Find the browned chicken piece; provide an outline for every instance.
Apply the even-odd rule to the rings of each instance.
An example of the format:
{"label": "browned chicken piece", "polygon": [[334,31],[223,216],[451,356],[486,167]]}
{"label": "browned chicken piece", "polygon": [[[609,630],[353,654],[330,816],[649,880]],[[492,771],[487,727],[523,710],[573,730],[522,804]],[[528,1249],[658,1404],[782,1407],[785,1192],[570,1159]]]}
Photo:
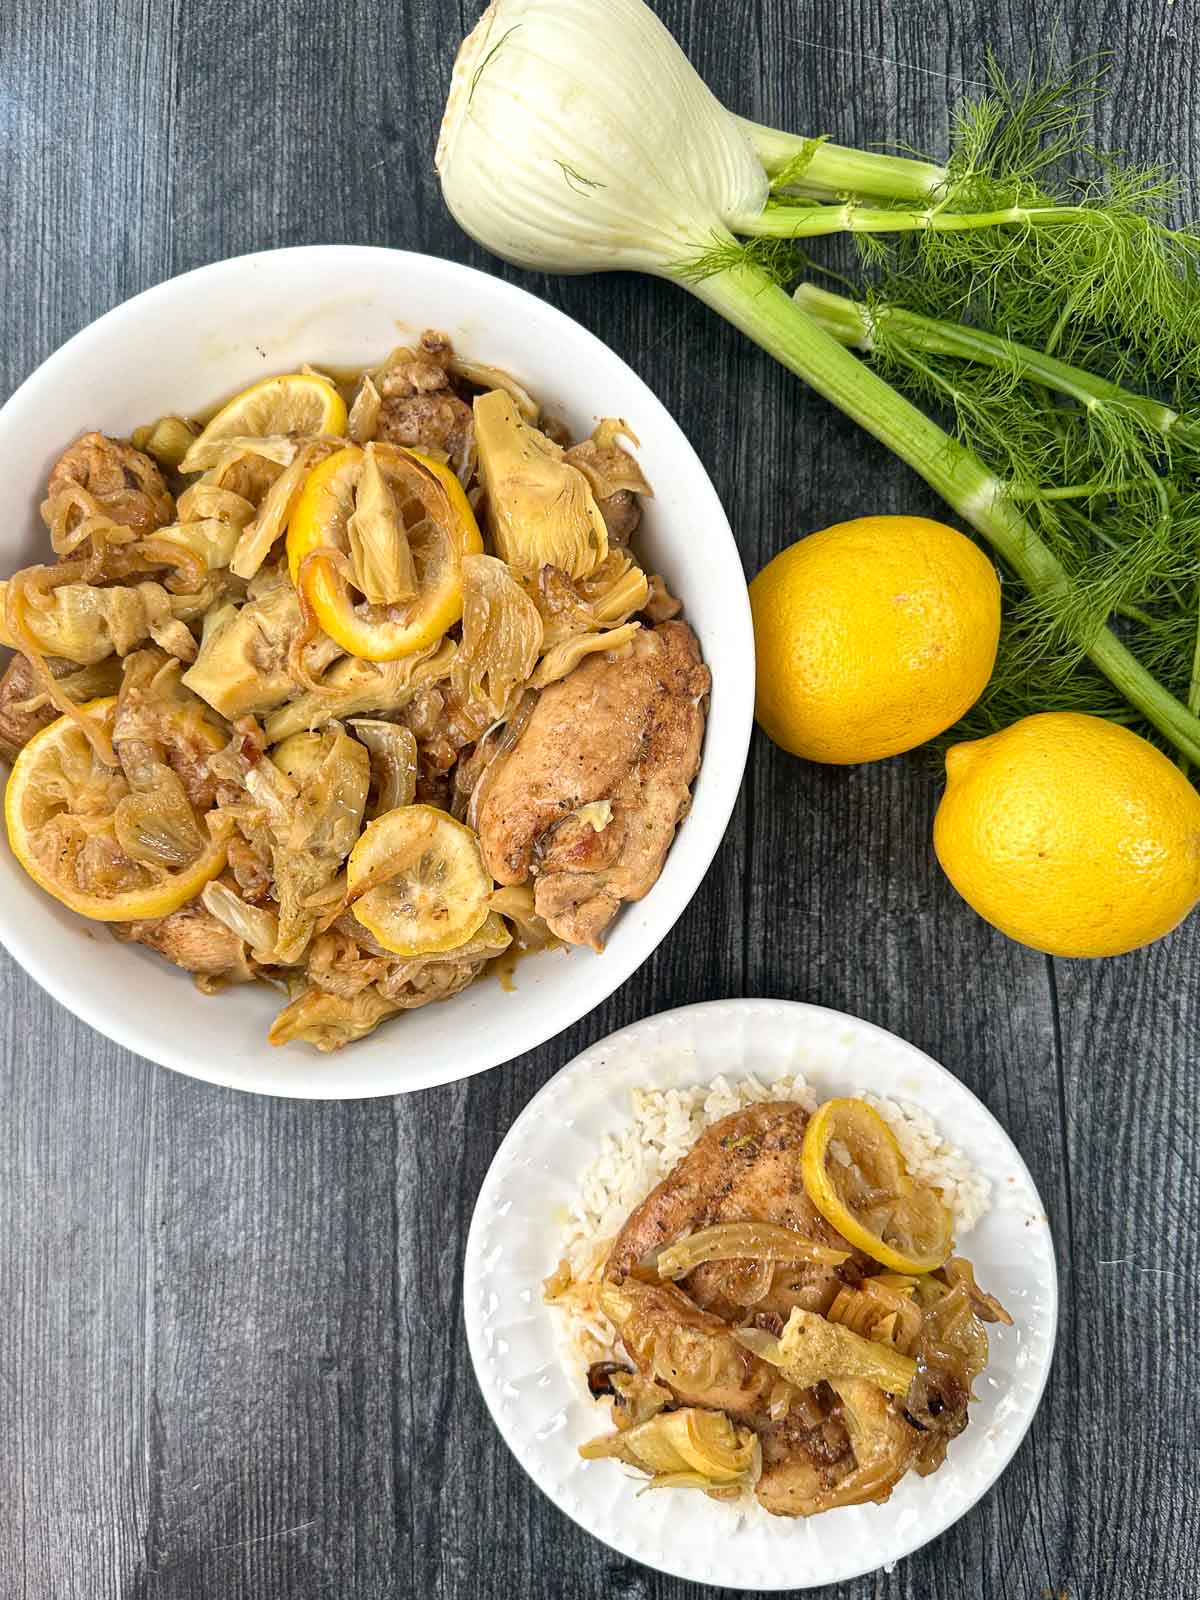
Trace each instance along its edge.
{"label": "browned chicken piece", "polygon": [[251,840],[236,832],[230,839],[227,852],[229,868],[241,897],[255,905],[261,905],[269,899],[272,883],[270,857],[260,840]]}
{"label": "browned chicken piece", "polygon": [[158,648],[150,647],[132,653],[124,659],[114,724],[114,742],[127,776],[133,776],[131,763],[163,763],[180,778],[189,803],[202,814],[216,805],[218,781],[209,768],[213,747],[197,725],[196,716],[205,708],[178,680],[179,665]]}
{"label": "browned chicken piece", "polygon": [[[485,863],[497,882],[507,886],[535,879],[535,908],[558,938],[602,949],[602,935],[623,901],[641,899],[657,880],[677,826],[690,804],[690,785],[698,769],[710,675],[701,660],[696,638],[687,624],[672,622],[636,634],[627,653],[614,659],[601,653],[589,656],[564,679],[545,689],[517,742],[490,778],[477,820]],[[578,817],[580,807],[608,801],[612,812],[597,832],[593,816]]]}
{"label": "browned chicken piece", "polygon": [[486,963],[482,960],[461,961],[445,960],[416,963],[399,963],[389,976],[378,983],[379,992],[394,1001],[401,1010],[417,1009],[429,1003],[450,998],[465,988],[479,975]]}
{"label": "browned chicken piece", "polygon": [[817,1400],[817,1391],[806,1391],[804,1405],[794,1405],[786,1418],[759,1430],[763,1456],[762,1472],[755,1490],[757,1497],[766,1510],[776,1515],[799,1516],[812,1515],[827,1508],[830,1497],[855,1469],[855,1460],[836,1398],[824,1387],[831,1403],[823,1405]]}
{"label": "browned chicken piece", "polygon": [[456,464],[465,459],[473,441],[473,408],[452,390],[448,365],[452,352],[448,341],[441,335],[426,332],[410,359],[396,361],[377,377],[377,386],[382,400],[376,434],[383,441],[413,448],[437,449],[446,452]]}
{"label": "browned chicken piece", "polygon": [[[42,695],[28,658],[17,652],[10,661],[0,681],[0,754],[10,764],[31,737],[59,716],[58,708]],[[36,710],[25,709],[25,703],[40,698],[43,702]]]}
{"label": "browned chicken piece", "polygon": [[[789,1514],[807,1515],[841,1506],[884,1502],[915,1460],[921,1445],[922,1433],[905,1418],[898,1403],[881,1392],[871,1381],[862,1378],[838,1380],[831,1385],[838,1399],[838,1413],[847,1433],[855,1468],[806,1509],[798,1507]],[[766,1487],[768,1497],[783,1485],[786,1469],[781,1466],[780,1476]],[[768,1499],[763,1498],[761,1479],[759,1499],[771,1509]]]}
{"label": "browned chicken piece", "polygon": [[383,947],[347,911],[342,913],[328,930],[315,938],[306,956],[307,976],[316,987],[339,998],[354,999],[370,986],[399,1009],[415,1009],[430,1002],[453,995],[476,977],[486,962],[486,957],[457,960],[439,957],[399,958]]}
{"label": "browned chicken piece", "polygon": [[383,441],[414,448],[443,450],[453,461],[461,455],[473,428],[472,412],[465,402],[451,393],[424,394],[415,393],[410,395],[393,395],[385,399],[380,411],[377,437]]}
{"label": "browned chicken piece", "polygon": [[[794,1306],[824,1315],[844,1284],[878,1268],[852,1246],[815,1210],[802,1185],[799,1156],[809,1113],[797,1104],[773,1102],[751,1106],[715,1123],[627,1220],[616,1240],[606,1270],[618,1279],[641,1264],[649,1265],[662,1247],[717,1222],[757,1221],[781,1224],[820,1244],[849,1253],[849,1261],[840,1266],[777,1262],[768,1292],[752,1302],[756,1316],[786,1320]],[[736,1322],[745,1321],[747,1309],[727,1298],[731,1275],[747,1265],[743,1262],[710,1262],[696,1267],[681,1284],[697,1305]]]}
{"label": "browned chicken piece", "polygon": [[[866,1379],[843,1380],[833,1385],[833,1403],[825,1419],[812,1428],[795,1407],[784,1421],[760,1430],[764,1466],[756,1488],[757,1498],[767,1511],[777,1515],[810,1516],[841,1506],[884,1501],[915,1461],[923,1435],[905,1419],[897,1404]],[[807,1404],[811,1407],[816,1391],[806,1391]]]}
{"label": "browned chicken piece", "polygon": [[[85,434],[67,449],[51,471],[42,515],[48,526],[53,524],[55,502],[78,487],[97,501],[110,520],[145,535],[172,521],[175,505],[155,461],[128,443],[96,432]],[[72,521],[81,519],[85,511],[79,506]]]}
{"label": "browned chicken piece", "polygon": [[597,500],[597,506],[605,521],[610,546],[626,546],[640,525],[642,513],[640,502],[631,490],[619,489],[609,496]]}
{"label": "browned chicken piece", "polygon": [[142,944],[156,951],[178,967],[201,976],[224,979],[231,982],[249,982],[255,977],[248,961],[245,943],[197,900],[163,918],[111,925],[114,934],[119,940]]}
{"label": "browned chicken piece", "polygon": [[[307,976],[314,985],[327,993],[343,999],[353,999],[388,973],[389,963],[385,956],[376,956],[363,950],[354,934],[336,925],[313,939],[306,954]],[[341,920],[350,924],[354,919],[346,912]]]}
{"label": "browned chicken piece", "polygon": [[605,522],[610,545],[626,546],[641,522],[641,506],[638,495],[652,492],[635,459],[612,437],[606,443],[595,437],[572,444],[566,452],[566,460],[583,472],[587,478]]}
{"label": "browned chicken piece", "polygon": [[738,1420],[764,1426],[769,1421],[768,1400],[782,1382],[778,1371],[736,1342],[727,1323],[697,1307],[677,1287],[628,1277],[619,1284],[606,1284],[600,1297],[603,1308],[620,1333],[622,1343],[641,1374],[667,1385],[679,1403],[722,1410]]}

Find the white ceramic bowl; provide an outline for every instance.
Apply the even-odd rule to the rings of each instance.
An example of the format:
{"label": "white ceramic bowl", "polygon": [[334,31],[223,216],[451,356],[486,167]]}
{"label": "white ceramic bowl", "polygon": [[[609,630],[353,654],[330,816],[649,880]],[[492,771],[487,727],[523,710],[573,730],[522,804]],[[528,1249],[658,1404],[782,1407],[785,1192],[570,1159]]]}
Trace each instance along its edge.
{"label": "white ceramic bowl", "polygon": [[187,975],[66,911],[27,880],[5,847],[0,852],[0,940],[33,977],[76,1015],[127,1048],[184,1074],[253,1091],[309,1098],[349,1098],[402,1092],[462,1078],[524,1053],[585,1015],[631,974],[664,938],[695,892],[724,833],[741,781],[752,719],[753,645],[744,578],[732,534],[712,484],[680,428],[641,380],[604,344],[557,310],[503,281],[442,259],[372,247],[324,246],[287,249],[216,263],[157,286],[101,317],[51,356],[0,409],[0,482],[5,483],[7,514],[0,532],[0,574],[46,557],[48,545],[37,511],[49,468],[65,446],[88,428],[123,434],[164,412],[198,410],[258,378],[303,363],[366,364],[429,325],[445,330],[465,355],[509,369],[578,434],[587,433],[602,414],[626,417],[641,441],[640,460],[655,490],[638,542],[648,566],[661,571],[682,599],[713,675],[711,710],[693,805],[651,894],[621,912],[602,957],[580,949],[524,962],[511,995],[489,977],[452,999],[394,1019],[371,1036],[330,1057],[303,1046],[269,1047],[265,1035],[279,996],[258,985],[204,998]]}

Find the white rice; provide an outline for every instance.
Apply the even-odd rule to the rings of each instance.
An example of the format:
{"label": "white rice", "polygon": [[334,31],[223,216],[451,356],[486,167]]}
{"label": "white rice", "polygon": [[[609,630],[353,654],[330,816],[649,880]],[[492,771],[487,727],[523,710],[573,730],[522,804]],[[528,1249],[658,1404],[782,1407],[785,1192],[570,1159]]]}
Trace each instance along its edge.
{"label": "white rice", "polygon": [[[599,1309],[595,1292],[602,1268],[614,1238],[630,1213],[685,1155],[708,1126],[741,1109],[766,1100],[796,1102],[812,1113],[822,1099],[801,1075],[779,1078],[768,1086],[751,1075],[734,1084],[720,1076],[707,1085],[680,1090],[633,1089],[631,1122],[616,1135],[605,1135],[596,1156],[583,1173],[578,1197],[565,1220],[559,1254],[570,1265],[573,1287],[556,1305],[564,1314],[564,1357],[583,1384],[589,1363],[613,1357],[617,1333]],[[989,1209],[991,1184],[937,1128],[930,1117],[916,1104],[866,1093],[863,1097],[892,1128],[910,1171],[937,1188],[954,1216],[956,1241],[960,1242]]]}

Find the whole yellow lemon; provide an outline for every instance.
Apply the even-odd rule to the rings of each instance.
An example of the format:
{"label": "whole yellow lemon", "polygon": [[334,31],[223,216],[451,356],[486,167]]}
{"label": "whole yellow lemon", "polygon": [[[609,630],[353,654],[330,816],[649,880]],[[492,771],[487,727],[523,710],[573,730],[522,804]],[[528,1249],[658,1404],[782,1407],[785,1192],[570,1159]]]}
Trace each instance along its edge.
{"label": "whole yellow lemon", "polygon": [[1000,626],[1000,590],[992,563],[970,539],[946,525],[916,516],[872,516],[841,523],[802,539],[773,559],[749,585],[757,654],[756,718],[767,734],[786,751],[815,761],[845,764],[879,759],[916,747],[953,725],[981,695],[994,665]]}
{"label": "whole yellow lemon", "polygon": [[1074,712],[1032,715],[985,739],[953,746],[946,756],[947,786],[933,825],[935,853],[956,890],[981,916],[1015,940],[1053,955],[1080,957],[1114,956],[1150,943],[1177,925],[1200,899],[1200,796],[1176,765],[1139,735],[1104,719]]}

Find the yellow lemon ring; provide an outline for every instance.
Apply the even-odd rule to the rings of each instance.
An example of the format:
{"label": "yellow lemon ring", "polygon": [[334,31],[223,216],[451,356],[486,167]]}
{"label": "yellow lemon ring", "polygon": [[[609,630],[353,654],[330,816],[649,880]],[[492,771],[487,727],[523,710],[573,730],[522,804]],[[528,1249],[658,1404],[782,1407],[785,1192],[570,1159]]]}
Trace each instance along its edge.
{"label": "yellow lemon ring", "polygon": [[[190,901],[225,867],[225,840],[209,840],[195,861],[157,877],[141,863],[128,863],[129,887],[98,893],[83,887],[77,878],[78,839],[56,825],[58,819],[71,814],[82,819],[89,834],[104,834],[107,804],[114,806],[130,791],[123,775],[96,764],[87,738],[71,718],[63,716],[39,732],[21,749],[9,778],[5,796],[5,818],[10,845],[19,864],[40,887],[70,909],[90,919],[105,922],[147,920],[166,916]],[[111,736],[116,696],[91,701],[81,708],[83,715],[101,720]],[[216,729],[201,723],[216,750],[223,740]]]}
{"label": "yellow lemon ring", "polygon": [[852,1245],[895,1272],[920,1276],[944,1264],[952,1248],[952,1223],[949,1211],[931,1189],[910,1177],[899,1146],[888,1124],[864,1101],[850,1097],[825,1101],[809,1120],[801,1150],[801,1176],[806,1193],[820,1214]]}

